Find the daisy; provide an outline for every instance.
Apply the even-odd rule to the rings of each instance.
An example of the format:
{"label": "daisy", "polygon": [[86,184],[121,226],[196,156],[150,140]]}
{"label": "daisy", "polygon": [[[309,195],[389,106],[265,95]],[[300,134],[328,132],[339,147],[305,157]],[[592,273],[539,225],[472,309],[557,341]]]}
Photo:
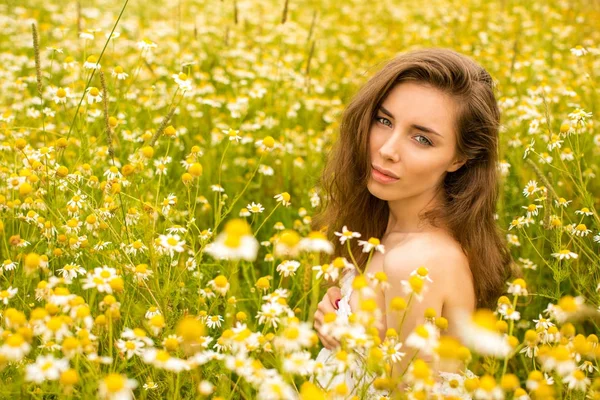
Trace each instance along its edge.
{"label": "daisy", "polygon": [[576,209],[575,214],[583,215],[588,216],[594,215],[592,214],[594,213],[590,211],[589,208],[585,207],[581,208],[583,209],[577,210]]}
{"label": "daisy", "polygon": [[507,243],[510,245],[517,246],[517,247],[521,246],[521,244],[517,235],[511,234],[507,234],[506,237]]}
{"label": "daisy", "polygon": [[468,347],[483,355],[490,355],[502,358],[507,356],[510,352],[511,348],[507,341],[496,329],[497,320],[492,311],[487,309],[478,309],[471,315],[463,311],[456,311],[452,317],[457,322],[456,325],[459,329],[458,334],[463,343]]}
{"label": "daisy", "polygon": [[28,342],[24,339],[22,335],[18,333],[12,333],[5,338],[4,342],[0,348],[0,354],[6,359],[12,361],[19,361],[23,359],[30,351],[31,347]]}
{"label": "daisy", "polygon": [[175,372],[180,372],[184,370],[189,370],[192,368],[185,361],[179,358],[173,357],[166,351],[153,348],[151,348],[144,351],[142,358],[146,364],[154,365],[152,366]]}
{"label": "daisy", "polygon": [[191,90],[192,88],[192,82],[188,75],[182,72],[178,74],[172,74],[171,76],[175,81],[178,85],[180,90],[185,91]]}
{"label": "daisy", "polygon": [[122,67],[121,66],[117,66],[113,69],[112,74],[112,76],[119,80],[125,80],[130,75],[126,73],[125,73]]}
{"label": "daisy", "polygon": [[362,252],[367,253],[371,252],[372,248],[379,252],[383,254],[385,253],[384,245],[381,244],[379,239],[371,237],[368,241],[358,240],[358,244],[363,247],[363,248]]}
{"label": "daisy", "polygon": [[578,57],[580,57],[588,53],[588,52],[585,48],[580,45],[578,45],[573,48],[570,49],[570,52],[574,55]]}
{"label": "daisy", "polygon": [[424,279],[423,279],[418,276],[412,276],[407,280],[403,280],[400,282],[405,293],[410,295],[414,295],[416,299],[420,302],[423,300],[423,294],[427,291],[427,287],[424,283]]}
{"label": "daisy", "polygon": [[590,308],[584,304],[584,298],[580,296],[575,297],[568,295],[561,298],[556,305],[550,303],[546,309],[547,314],[560,323],[564,322],[568,319],[576,316],[581,314],[585,314]]}
{"label": "daisy", "polygon": [[288,192],[283,192],[273,197],[284,206],[286,207],[291,205],[290,199],[291,197]]}
{"label": "daisy", "polygon": [[526,198],[527,197],[538,191],[539,189],[537,185],[537,182],[533,180],[530,180],[527,184],[523,190],[523,194]]}
{"label": "daisy", "polygon": [[274,170],[272,167],[262,164],[260,166],[259,164],[258,173],[259,173],[266,176],[273,176],[274,174]]}
{"label": "daisy", "polygon": [[555,200],[555,203],[557,207],[564,207],[569,206],[567,205],[573,201],[571,200],[566,200],[565,198],[561,197],[557,200]]}
{"label": "daisy", "polygon": [[9,259],[5,259],[0,267],[0,272],[2,272],[2,270],[8,271],[12,271],[13,270],[17,267],[17,263]]}
{"label": "daisy", "polygon": [[277,270],[281,275],[285,277],[294,276],[296,271],[297,271],[300,266],[300,262],[293,260],[286,260],[277,266]]}
{"label": "daisy", "polygon": [[54,91],[53,96],[53,101],[57,104],[66,104],[68,99],[70,95],[70,88],[66,87],[67,88],[59,88]]}
{"label": "daisy", "polygon": [[554,326],[554,323],[544,318],[543,317],[540,313],[539,316],[537,320],[535,319],[532,321],[536,323],[535,327],[537,328],[535,329],[546,329],[546,330],[552,326]]}
{"label": "daisy", "polygon": [[94,55],[90,55],[86,60],[84,63],[83,67],[86,69],[100,69],[100,64],[98,63],[98,59]]}
{"label": "daisy", "polygon": [[113,290],[111,286],[112,282],[118,280],[116,279],[121,279],[117,273],[115,268],[113,268],[106,266],[100,267],[96,267],[93,272],[87,272],[87,276],[83,280],[83,284],[82,288],[85,289],[96,288],[100,293],[104,292],[112,294]]}
{"label": "daisy", "polygon": [[353,232],[349,230],[348,230],[346,225],[344,225],[341,233],[339,232],[335,232],[335,235],[340,237],[339,238],[340,242],[342,245],[348,240],[352,238],[357,238],[361,237],[361,234],[357,232]]}
{"label": "daisy", "polygon": [[264,210],[264,208],[260,203],[256,204],[253,201],[252,203],[247,205],[246,208],[252,213],[262,213]]}
{"label": "daisy", "polygon": [[175,252],[180,253],[184,251],[185,240],[181,240],[179,235],[168,234],[166,235],[160,235],[158,239],[161,246],[169,253],[172,258]]}
{"label": "daisy", "polygon": [[146,38],[144,38],[144,39],[137,42],[137,45],[138,49],[143,50],[141,51],[149,50],[153,49],[157,47],[157,44],[150,40]]}
{"label": "daisy", "polygon": [[255,261],[260,245],[252,233],[249,225],[244,219],[234,219],[227,222],[223,232],[216,237],[214,242],[210,243],[205,247],[205,251],[216,259],[223,259],[234,260],[243,259],[249,261]]}
{"label": "daisy", "polygon": [[138,385],[136,380],[127,378],[126,376],[121,374],[111,373],[102,379],[99,385],[99,397],[103,399],[118,400],[130,400],[134,398],[133,391]]}
{"label": "daisy", "polygon": [[64,358],[60,359],[56,359],[53,355],[49,354],[50,355],[39,355],[34,363],[26,366],[25,380],[27,381],[34,382],[39,384],[47,380],[51,381],[59,379],[62,372],[66,371],[69,367],[69,363],[67,359]]}
{"label": "daisy", "polygon": [[147,264],[140,264],[136,265],[133,271],[135,275],[136,280],[139,282],[145,281],[146,280],[153,275],[153,270],[149,269]]}
{"label": "daisy", "polygon": [[224,320],[222,316],[220,315],[213,315],[215,316],[210,316],[206,318],[205,322],[208,327],[212,329],[215,328],[220,328],[222,323]]}
{"label": "daisy", "polygon": [[573,112],[568,114],[568,116],[575,126],[584,126],[586,122],[586,119],[591,118],[592,114],[591,112],[586,112],[582,109],[577,108]]}
{"label": "daisy", "polygon": [[526,281],[520,278],[516,278],[513,282],[508,284],[508,288],[507,292],[516,296],[527,296],[528,294],[526,287]]}
{"label": "daisy", "polygon": [[560,136],[556,134],[552,134],[547,146],[549,152],[556,148],[561,148],[562,144],[565,141],[561,140],[560,141]]}
{"label": "daisy", "polygon": [[63,278],[70,279],[74,279],[79,275],[85,275],[87,271],[83,268],[80,266],[76,264],[66,264],[60,269],[56,271],[60,273],[61,273],[63,277]]}
{"label": "daisy", "polygon": [[526,214],[529,219],[533,214],[533,216],[537,216],[538,214],[538,210],[544,207],[541,205],[531,204],[527,206],[522,206],[523,209],[527,210]]}
{"label": "daisy", "polygon": [[424,323],[426,324],[419,325],[410,333],[406,339],[405,344],[410,347],[420,350],[421,353],[426,354],[431,354],[433,350],[437,347],[437,344],[439,336],[435,326],[429,323]]}
{"label": "daisy", "polygon": [[308,234],[308,236],[300,240],[298,247],[300,251],[317,252],[324,252],[328,254],[333,254],[334,250],[333,245],[326,237],[324,234],[319,231],[313,231]]}
{"label": "daisy", "polygon": [[242,137],[238,135],[239,131],[240,130],[234,130],[230,128],[231,129],[226,130],[222,130],[222,131],[229,139],[229,141],[236,141],[237,144],[242,138]]}
{"label": "daisy", "polygon": [[414,270],[410,273],[410,276],[417,276],[432,283],[433,282],[431,278],[428,275],[429,272],[427,268],[423,266],[420,267]]}
{"label": "daisy", "polygon": [[8,305],[9,300],[13,298],[16,294],[18,291],[18,289],[11,286],[8,289],[4,290],[0,290],[0,300],[4,305]]}
{"label": "daisy", "polygon": [[86,92],[87,94],[87,100],[88,104],[90,104],[97,103],[102,101],[102,95],[97,87],[89,87]]}
{"label": "daisy", "polygon": [[230,289],[230,285],[227,279],[224,275],[220,275],[211,280],[206,284],[210,287],[215,291],[219,293],[221,296],[225,296],[229,289]]}
{"label": "daisy", "polygon": [[333,264],[324,263],[324,264],[311,267],[313,271],[317,271],[316,279],[318,280],[322,277],[327,280],[334,281],[338,279],[339,275],[339,269],[334,267]]}
{"label": "daisy", "polygon": [[201,231],[200,235],[200,239],[203,241],[208,240],[212,235],[212,229],[208,228],[210,229],[205,229]]}
{"label": "daisy", "polygon": [[587,228],[585,224],[580,224],[575,227],[574,228],[571,233],[577,236],[584,237],[591,233],[591,230]]}
{"label": "daisy", "polygon": [[563,249],[558,252],[552,253],[551,255],[556,258],[561,259],[559,260],[567,259],[567,260],[572,258],[574,259],[578,258],[578,254],[572,252],[567,249]]}
{"label": "daisy", "polygon": [[567,383],[569,390],[575,390],[585,392],[587,388],[591,383],[590,379],[586,377],[586,374],[582,370],[576,369],[567,376],[568,377],[563,378],[563,382]]}

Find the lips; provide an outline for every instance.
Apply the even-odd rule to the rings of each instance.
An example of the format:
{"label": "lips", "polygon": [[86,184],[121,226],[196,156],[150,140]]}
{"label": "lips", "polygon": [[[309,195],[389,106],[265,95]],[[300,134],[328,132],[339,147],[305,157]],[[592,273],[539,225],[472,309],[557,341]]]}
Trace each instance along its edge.
{"label": "lips", "polygon": [[398,179],[399,177],[397,176],[392,172],[388,170],[373,165],[373,168],[383,174],[391,178]]}

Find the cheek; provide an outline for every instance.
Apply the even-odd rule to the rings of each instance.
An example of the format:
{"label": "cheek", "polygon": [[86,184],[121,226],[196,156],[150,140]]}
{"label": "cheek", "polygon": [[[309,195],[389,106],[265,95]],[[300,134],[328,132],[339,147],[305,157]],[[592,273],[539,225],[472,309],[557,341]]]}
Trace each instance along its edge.
{"label": "cheek", "polygon": [[438,177],[445,171],[445,164],[439,160],[444,159],[438,153],[431,149],[422,150],[413,148],[414,149],[406,149],[401,155],[401,161],[404,171],[411,179],[415,179],[416,183],[420,182],[424,183],[426,182],[437,181]]}

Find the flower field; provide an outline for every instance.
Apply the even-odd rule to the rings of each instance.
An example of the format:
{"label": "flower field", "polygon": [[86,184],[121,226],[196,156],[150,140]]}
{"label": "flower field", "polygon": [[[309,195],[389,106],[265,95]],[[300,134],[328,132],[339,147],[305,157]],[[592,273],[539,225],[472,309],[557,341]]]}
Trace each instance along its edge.
{"label": "flower field", "polygon": [[[433,0],[428,2],[295,0],[59,1],[24,0],[0,3],[0,354],[0,398],[65,399],[85,398],[120,399],[344,399],[349,398],[600,399],[600,217],[600,131],[598,124],[600,53],[600,4],[596,1],[538,0]],[[362,237],[350,227],[329,237],[311,223],[328,199],[317,181],[338,132],[341,114],[354,93],[384,63],[398,53],[422,47],[446,47],[464,53],[483,65],[494,79],[502,117],[499,171],[502,175],[497,220],[523,277],[509,282],[495,309],[481,309],[464,318],[462,338],[444,335],[448,320],[431,312],[406,340],[419,351],[399,378],[392,378],[391,365],[403,357],[407,345],[392,328],[382,341],[372,323],[381,315],[369,293],[370,286],[386,287],[386,275],[360,275],[352,286],[361,293],[361,306],[347,322],[328,314],[326,328],[343,343],[329,364],[315,360],[321,346],[313,326],[313,314],[327,288],[356,265],[354,255],[332,258],[333,243],[356,241],[371,255],[384,249],[377,238]],[[392,309],[401,314],[427,292],[428,268],[416,264],[404,297],[393,298]],[[370,373],[353,391],[346,384],[323,385],[331,376],[357,370],[363,364]],[[462,372],[435,372],[427,357],[443,365],[464,365]],[[403,389],[390,392],[401,379]]]}

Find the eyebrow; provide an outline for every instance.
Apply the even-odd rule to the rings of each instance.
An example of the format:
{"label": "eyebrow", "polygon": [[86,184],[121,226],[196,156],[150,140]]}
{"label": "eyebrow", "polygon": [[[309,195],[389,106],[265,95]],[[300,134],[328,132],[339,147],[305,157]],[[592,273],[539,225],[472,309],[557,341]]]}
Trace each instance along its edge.
{"label": "eyebrow", "polygon": [[[411,124],[412,129],[413,128],[424,132],[433,134],[443,138],[443,136],[439,133],[432,129],[427,127],[415,124]],[[393,114],[382,106],[380,106],[380,110],[389,117],[394,118]]]}

